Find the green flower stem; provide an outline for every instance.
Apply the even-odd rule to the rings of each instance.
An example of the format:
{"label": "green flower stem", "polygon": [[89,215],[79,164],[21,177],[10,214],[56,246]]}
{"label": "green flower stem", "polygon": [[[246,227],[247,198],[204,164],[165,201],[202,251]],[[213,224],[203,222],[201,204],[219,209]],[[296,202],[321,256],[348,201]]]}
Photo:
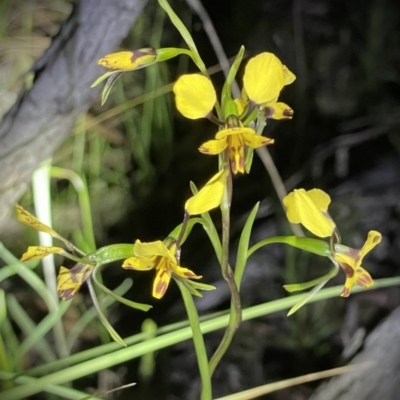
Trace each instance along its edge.
{"label": "green flower stem", "polygon": [[96,265],[96,262],[86,258],[87,257],[80,258],[73,255],[69,253],[62,253],[61,255],[72,260],[78,262],[76,263],[81,263],[94,266]]}
{"label": "green flower stem", "polygon": [[212,400],[212,388],[210,371],[208,365],[208,361],[206,349],[200,325],[200,322],[197,310],[194,303],[192,295],[187,289],[184,284],[177,279],[176,282],[177,283],[182,295],[186,309],[189,321],[193,336],[193,339],[202,385],[201,395],[200,400]]}
{"label": "green flower stem", "polygon": [[229,264],[229,252],[230,230],[230,209],[232,193],[232,176],[230,171],[228,177],[223,200],[221,204],[222,224],[222,249],[221,268],[223,277],[228,284],[231,295],[231,302],[229,322],[221,342],[212,357],[209,364],[210,374],[212,375],[221,359],[227,350],[232,340],[234,335],[240,324],[242,319],[242,312],[239,292],[235,281],[233,272]]}

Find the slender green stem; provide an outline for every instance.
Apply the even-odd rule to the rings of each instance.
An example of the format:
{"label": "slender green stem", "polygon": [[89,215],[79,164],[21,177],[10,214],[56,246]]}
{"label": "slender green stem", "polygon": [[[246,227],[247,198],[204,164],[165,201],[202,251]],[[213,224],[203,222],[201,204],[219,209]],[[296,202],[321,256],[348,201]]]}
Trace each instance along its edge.
{"label": "slender green stem", "polygon": [[91,211],[89,194],[88,190],[87,185],[83,178],[73,171],[71,170],[58,167],[52,167],[51,171],[51,175],[56,178],[66,179],[69,180],[74,187],[78,195],[78,200],[80,205],[82,226],[87,249],[84,249],[88,252],[92,252],[96,250],[95,237],[94,237],[92,216]]}
{"label": "slender green stem", "polygon": [[183,283],[176,279],[177,283],[182,295],[186,309],[189,321],[193,336],[193,339],[202,385],[201,395],[200,400],[212,400],[212,388],[210,371],[208,365],[208,361],[206,349],[202,332],[201,330],[199,317],[192,296]]}
{"label": "slender green stem", "polygon": [[[48,385],[57,385],[83,377],[139,357],[148,352],[159,350],[191,338],[193,334],[189,327],[179,328],[180,324],[174,324],[174,331],[171,325],[164,327],[163,333],[153,339],[145,340],[138,340],[147,336],[142,333],[126,339],[127,343],[132,343],[129,347],[117,350],[117,344],[112,343],[71,356],[67,359],[68,363],[61,370],[54,372],[54,368],[49,368],[50,364],[44,366],[47,371],[44,376],[32,382],[21,385],[1,394],[1,400],[12,400],[25,399],[37,393],[48,390]],[[248,320],[261,317],[276,312],[288,309],[299,301],[302,295],[300,294],[262,304],[243,310],[243,319]],[[228,315],[220,315],[201,323],[201,329],[204,334],[224,328],[228,322]],[[368,288],[364,288],[356,286],[352,289],[352,293],[363,292],[390,286],[400,285],[400,277],[375,280],[375,286]],[[338,296],[342,290],[342,285],[324,289],[317,293],[309,302],[315,302]],[[78,364],[68,366],[73,358],[77,363],[77,356],[80,360]],[[81,356],[88,353],[92,354],[90,358]],[[58,368],[64,360],[60,360],[57,364]],[[0,372],[0,380],[4,373]],[[39,368],[34,370],[37,374]],[[111,353],[109,351],[111,347],[113,349]]]}
{"label": "slender green stem", "polygon": [[230,211],[232,192],[232,176],[230,171],[228,177],[223,200],[221,205],[222,223],[222,251],[221,266],[222,274],[228,285],[231,295],[231,301],[229,323],[226,329],[223,337],[217,349],[213,355],[209,363],[210,373],[212,375],[221,359],[227,350],[232,340],[234,335],[240,324],[242,319],[242,312],[239,292],[235,281],[233,272],[229,264],[229,252],[230,230]]}

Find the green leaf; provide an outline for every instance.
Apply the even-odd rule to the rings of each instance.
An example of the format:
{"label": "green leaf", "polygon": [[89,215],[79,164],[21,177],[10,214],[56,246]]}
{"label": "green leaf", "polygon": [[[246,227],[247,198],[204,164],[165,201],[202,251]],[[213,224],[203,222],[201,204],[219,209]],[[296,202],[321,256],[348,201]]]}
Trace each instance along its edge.
{"label": "green leaf", "polygon": [[188,281],[191,286],[197,289],[205,291],[209,291],[217,289],[214,287],[216,286],[211,285],[196,281],[191,280],[189,281]]}
{"label": "green leaf", "polygon": [[107,72],[95,80],[90,87],[93,88],[97,86],[106,79],[113,74],[119,71],[109,71],[111,72]]}
{"label": "green leaf", "polygon": [[[95,307],[91,306],[82,313],[79,318],[71,329],[68,334],[67,341],[67,345],[70,352],[80,336],[82,332],[87,326],[90,323],[97,317],[97,311]],[[133,281],[129,278],[126,278],[115,290],[116,294],[120,295],[124,295],[132,286]],[[116,300],[110,296],[104,294],[99,300],[102,308],[105,309],[109,308]]]}
{"label": "green leaf", "polygon": [[87,282],[91,298],[96,309],[100,319],[102,323],[109,333],[110,335],[113,339],[115,341],[124,347],[128,347],[124,341],[115,330],[110,323],[101,309],[94,289],[91,281],[90,278]]}
{"label": "green leaf", "polygon": [[238,248],[237,258],[234,275],[235,281],[239,291],[242,278],[244,272],[248,257],[249,243],[253,225],[256,216],[259,208],[259,202],[257,202],[250,213],[246,221],[240,237]]}
{"label": "green leaf", "polygon": [[179,286],[179,282],[180,283],[185,286],[188,291],[193,295],[198,297],[202,297],[202,293],[194,288],[187,279],[175,279],[175,280]]}
{"label": "green leaf", "polygon": [[104,105],[110,93],[113,86],[117,79],[117,78],[121,76],[123,72],[117,72],[113,71],[115,72],[111,75],[109,77],[104,87],[102,92],[101,103],[102,107]]}
{"label": "green leaf", "polygon": [[134,244],[114,244],[112,245],[105,246],[97,250],[92,254],[88,255],[88,258],[93,260],[102,265],[120,260],[123,260],[135,256],[134,251]]}
{"label": "green leaf", "polygon": [[[232,98],[231,96],[231,92],[232,84],[234,81],[238,70],[241,64],[243,57],[245,48],[242,45],[230,69],[222,90],[222,109],[225,113],[225,108],[226,102],[227,100]],[[223,114],[226,115],[228,114]]]}
{"label": "green leaf", "polygon": [[[298,310],[305,304],[325,285],[332,277],[336,276],[339,270],[339,265],[332,259],[335,266],[325,275],[319,278],[309,282],[302,285],[306,285],[312,282],[317,282],[317,284],[311,291],[301,298],[299,302],[294,305],[289,311],[287,315],[289,316],[293,314]],[[286,286],[296,286],[294,285],[285,285],[284,288],[289,291],[290,291]],[[303,290],[298,288],[294,290]],[[296,285],[300,286],[301,284]],[[306,286],[309,287],[311,286]]]}
{"label": "green leaf", "polygon": [[330,248],[328,243],[322,240],[318,239],[304,237],[290,236],[278,236],[265,239],[257,243],[251,247],[247,255],[250,256],[257,250],[262,247],[266,245],[280,243],[286,244],[311,253],[326,257],[331,257],[331,253]]}
{"label": "green leaf", "polygon": [[146,304],[134,302],[116,294],[101,283],[97,277],[98,272],[99,274],[100,268],[103,266],[99,265],[94,269],[93,275],[93,279],[96,284],[97,287],[105,293],[109,295],[115,299],[116,300],[132,308],[147,312],[148,311],[152,308],[152,306]]}
{"label": "green leaf", "polygon": [[321,283],[322,282],[326,281],[337,275],[337,274],[339,270],[339,267],[336,263],[335,266],[326,274],[320,277],[307,282],[296,284],[291,284],[283,285],[283,287],[286,291],[291,292],[299,291],[313,287]]}
{"label": "green leaf", "polygon": [[185,41],[192,53],[192,58],[200,70],[202,72],[206,74],[206,68],[199,54],[196,46],[192,37],[187,29],[180,19],[173,10],[169,4],[167,0],[158,0],[159,4],[165,11],[168,15],[171,21],[176,28],[179,32]]}
{"label": "green leaf", "polygon": [[308,293],[303,297],[302,297],[300,301],[293,306],[289,311],[287,315],[288,316],[289,316],[293,314],[298,310],[312,298],[328,281],[329,280],[325,280],[315,287]]}

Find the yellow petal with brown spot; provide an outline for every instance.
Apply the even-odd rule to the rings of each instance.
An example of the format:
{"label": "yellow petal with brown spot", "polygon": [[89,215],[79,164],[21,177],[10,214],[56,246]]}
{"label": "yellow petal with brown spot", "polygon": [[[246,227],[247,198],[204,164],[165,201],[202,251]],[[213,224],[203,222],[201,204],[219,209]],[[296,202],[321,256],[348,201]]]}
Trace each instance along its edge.
{"label": "yellow petal with brown spot", "polygon": [[57,292],[60,298],[66,301],[72,299],[76,294],[82,285],[90,276],[93,271],[94,266],[77,263],[73,268],[69,269],[61,266],[57,280]]}
{"label": "yellow petal with brown spot", "polygon": [[158,299],[161,299],[164,295],[169,285],[170,279],[171,281],[171,276],[172,272],[171,269],[163,268],[159,268],[157,271],[155,279],[153,285],[152,296]]}
{"label": "yellow petal with brown spot", "polygon": [[18,204],[15,204],[15,207],[18,220],[23,223],[39,231],[47,233],[54,237],[61,238],[61,237],[58,233],[48,226],[42,223],[34,216]]}
{"label": "yellow petal with brown spot", "polygon": [[108,69],[112,70],[125,71],[129,71],[142,68],[152,64],[156,61],[156,50],[153,48],[144,48],[132,51],[126,51],[109,54],[99,60],[98,60],[97,64],[102,66]]}
{"label": "yellow petal with brown spot", "polygon": [[27,251],[22,255],[21,260],[21,261],[25,261],[39,259],[51,254],[64,254],[66,253],[64,249],[59,247],[45,246],[29,246]]}

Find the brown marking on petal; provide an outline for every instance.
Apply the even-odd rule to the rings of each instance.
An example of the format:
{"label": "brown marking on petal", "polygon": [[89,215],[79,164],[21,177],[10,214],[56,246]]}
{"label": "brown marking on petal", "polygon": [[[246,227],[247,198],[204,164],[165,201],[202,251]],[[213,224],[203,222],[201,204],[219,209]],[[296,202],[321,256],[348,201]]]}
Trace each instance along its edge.
{"label": "brown marking on petal", "polygon": [[371,286],[372,282],[373,282],[372,280],[365,277],[359,277],[361,278],[357,279],[356,284],[361,287],[367,287]]}
{"label": "brown marking on petal", "polygon": [[156,56],[156,52],[154,48],[143,48],[145,49],[134,50],[132,53],[131,59],[132,63],[135,63],[137,59],[138,59],[144,56]]}
{"label": "brown marking on petal", "polygon": [[167,283],[161,280],[157,283],[155,290],[155,291],[159,297],[157,298],[162,298],[166,291],[168,286]]}
{"label": "brown marking on petal", "polygon": [[343,297],[349,297],[350,293],[350,290],[349,289],[345,287],[342,292],[340,296]]}
{"label": "brown marking on petal", "polygon": [[74,296],[76,294],[77,290],[72,289],[68,289],[66,290],[61,290],[58,292],[59,298],[60,298],[65,301],[71,300]]}
{"label": "brown marking on petal", "polygon": [[232,114],[233,115],[229,115],[226,120],[226,128],[238,128],[242,127],[242,125],[238,117]]}
{"label": "brown marking on petal", "polygon": [[203,278],[201,277],[203,276],[198,276],[194,273],[192,271],[188,270],[189,271],[185,271],[183,274],[186,278],[199,279]]}
{"label": "brown marking on petal", "polygon": [[103,58],[102,58],[98,60],[97,63],[98,65],[106,67],[109,67],[109,63],[107,59]]}
{"label": "brown marking on petal", "polygon": [[[367,287],[372,285],[373,284],[373,280],[372,279],[368,274],[364,273],[356,280],[356,284],[362,287]],[[359,270],[357,270],[357,272],[362,272]]]}
{"label": "brown marking on petal", "polygon": [[79,283],[78,279],[77,278],[77,277],[79,273],[79,271],[74,270],[74,268],[73,268],[71,269],[70,270],[70,277],[72,282],[75,283]]}
{"label": "brown marking on petal", "polygon": [[263,111],[264,112],[264,116],[267,118],[271,118],[274,112],[273,108],[271,107],[265,107]]}
{"label": "brown marking on petal", "polygon": [[209,149],[206,148],[202,146],[201,146],[198,148],[199,152],[200,152],[204,154],[209,154]]}
{"label": "brown marking on petal", "polygon": [[351,268],[348,264],[344,263],[339,263],[339,264],[344,272],[348,278],[352,278],[354,276],[354,272],[353,268]]}
{"label": "brown marking on petal", "polygon": [[77,279],[79,276],[82,270],[83,269],[87,267],[85,264],[81,264],[79,263],[74,266],[74,267],[70,269],[70,277],[73,283],[77,283],[81,284],[86,281],[91,274],[93,269],[91,268],[87,268],[87,269],[82,276],[82,279]]}
{"label": "brown marking on petal", "polygon": [[287,117],[288,118],[292,118],[294,114],[294,111],[291,109],[285,109],[283,112],[283,116]]}
{"label": "brown marking on petal", "polygon": [[240,157],[239,162],[235,162],[237,161],[233,158],[231,160],[231,167],[232,171],[235,175],[240,172],[241,173],[245,173],[245,171],[244,164],[245,166],[244,158],[242,157]]}
{"label": "brown marking on petal", "polygon": [[373,239],[373,243],[376,244],[380,243],[381,239],[381,236],[375,236]]}
{"label": "brown marking on petal", "polygon": [[360,257],[360,251],[361,250],[357,249],[350,248],[350,250],[348,254],[350,257],[357,261]]}

